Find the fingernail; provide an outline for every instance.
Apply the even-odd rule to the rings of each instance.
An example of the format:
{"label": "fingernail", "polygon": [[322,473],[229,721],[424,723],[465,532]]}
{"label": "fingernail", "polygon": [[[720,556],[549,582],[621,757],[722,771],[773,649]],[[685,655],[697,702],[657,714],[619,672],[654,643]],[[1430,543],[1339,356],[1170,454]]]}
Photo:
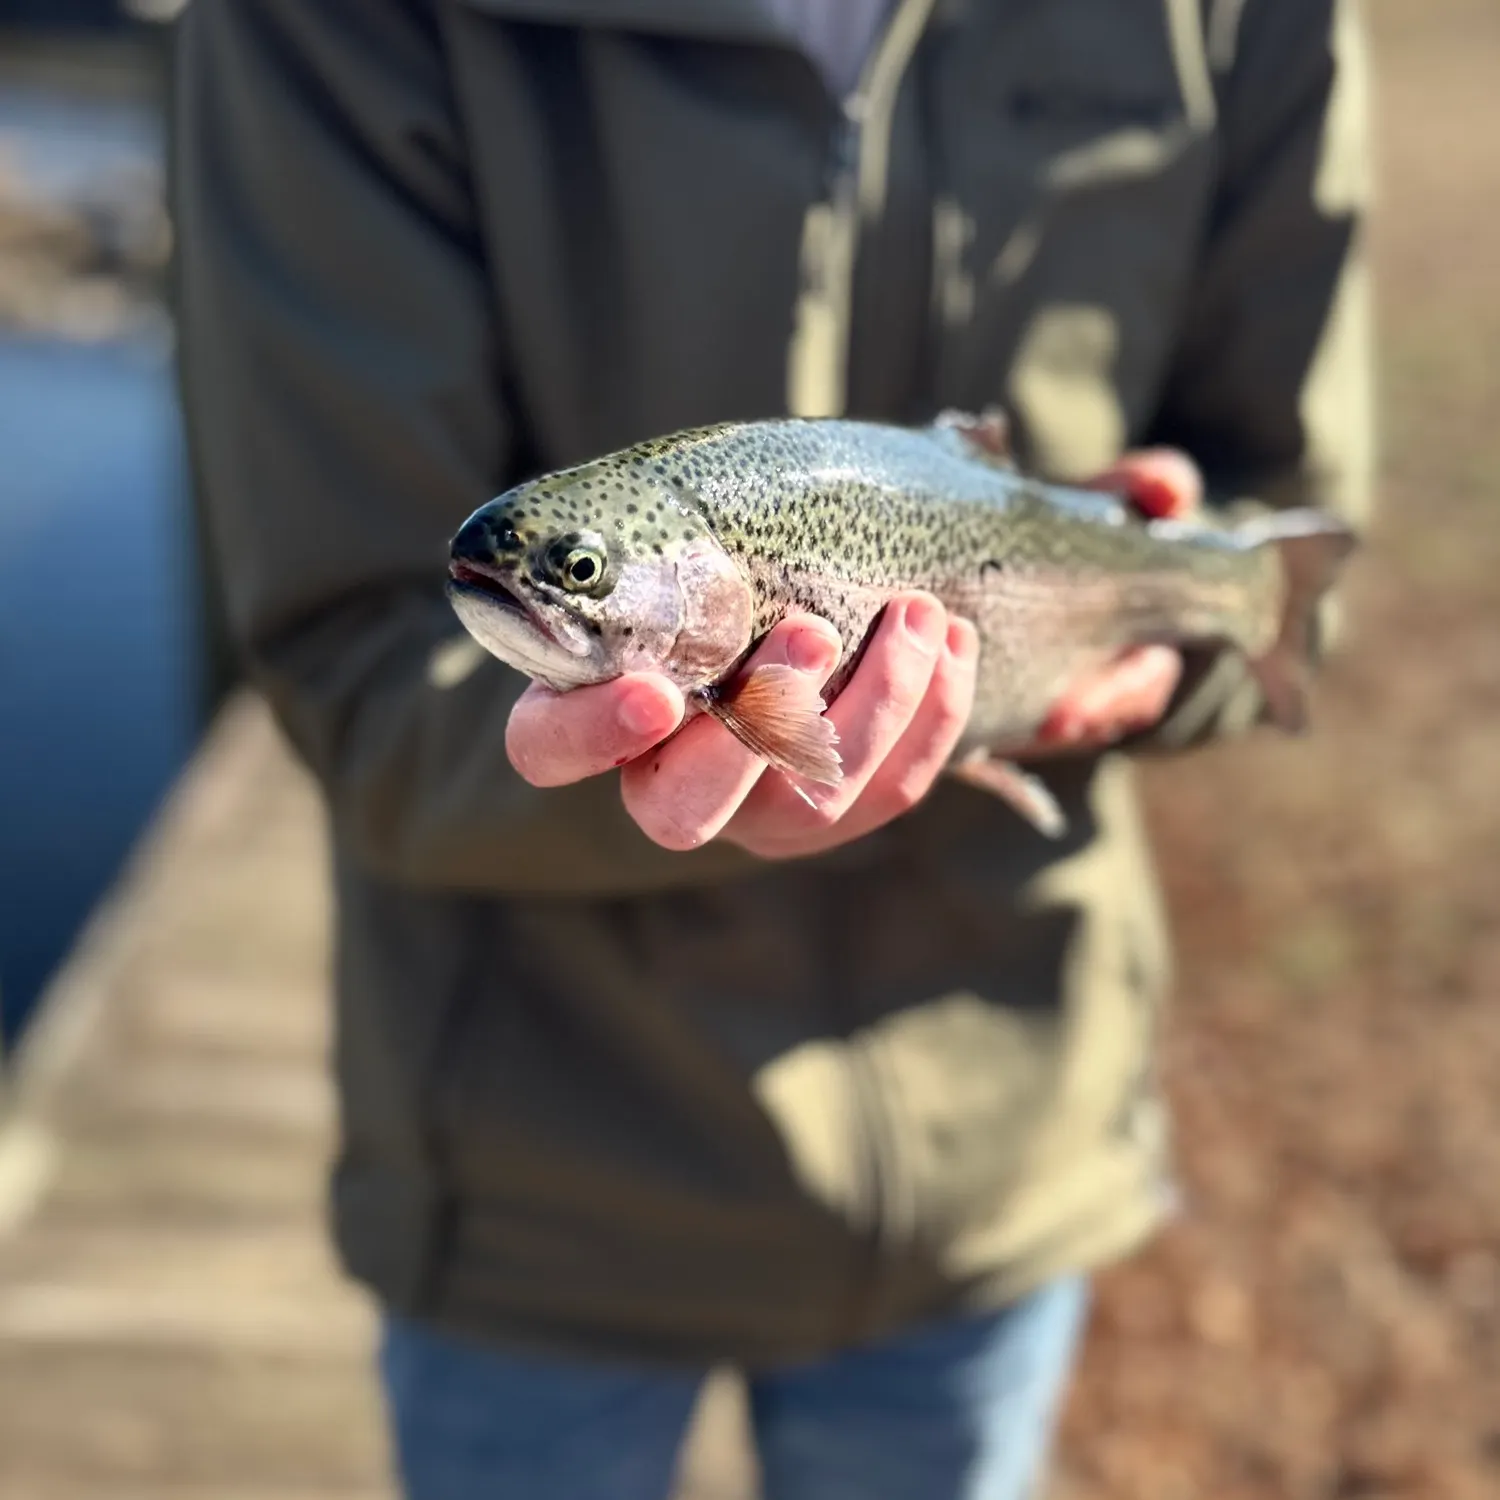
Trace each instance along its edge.
{"label": "fingernail", "polygon": [[1043,743],[1059,745],[1076,744],[1084,738],[1085,728],[1083,720],[1076,715],[1064,713],[1051,716],[1042,726],[1038,734],[1038,739]]}
{"label": "fingernail", "polygon": [[1132,476],[1130,483],[1131,498],[1136,507],[1147,516],[1154,519],[1175,517],[1184,507],[1185,497],[1166,479],[1156,474],[1138,473]]}
{"label": "fingernail", "polygon": [[788,664],[796,670],[811,675],[825,675],[831,671],[837,659],[839,648],[838,643],[820,630],[797,630],[790,637],[786,647]]}
{"label": "fingernail", "polygon": [[618,722],[630,734],[636,736],[662,736],[674,726],[675,718],[670,705],[659,694],[648,687],[640,686],[628,691],[617,707]]}
{"label": "fingernail", "polygon": [[968,620],[956,619],[949,624],[946,641],[946,650],[956,661],[965,662],[978,654],[978,636],[975,628]]}
{"label": "fingernail", "polygon": [[942,645],[946,628],[946,612],[941,605],[934,600],[920,596],[906,603],[903,619],[905,630],[916,646],[926,654],[935,655]]}

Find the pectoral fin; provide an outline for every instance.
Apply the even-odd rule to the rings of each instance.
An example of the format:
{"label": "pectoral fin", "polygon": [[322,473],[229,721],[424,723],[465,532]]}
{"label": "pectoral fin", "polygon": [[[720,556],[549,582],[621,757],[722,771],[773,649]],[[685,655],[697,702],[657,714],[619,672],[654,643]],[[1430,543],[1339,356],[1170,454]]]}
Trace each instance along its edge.
{"label": "pectoral fin", "polygon": [[824,785],[837,785],[843,776],[834,725],[823,716],[826,706],[811,678],[787,665],[760,666],[724,689],[706,689],[701,696],[705,709],[754,753],[784,772]]}
{"label": "pectoral fin", "polygon": [[1067,820],[1054,796],[1041,779],[1023,770],[1013,762],[991,756],[988,752],[982,750],[973,753],[949,768],[949,774],[975,787],[992,793],[1006,802],[1043,835],[1049,838],[1061,838],[1067,831]]}

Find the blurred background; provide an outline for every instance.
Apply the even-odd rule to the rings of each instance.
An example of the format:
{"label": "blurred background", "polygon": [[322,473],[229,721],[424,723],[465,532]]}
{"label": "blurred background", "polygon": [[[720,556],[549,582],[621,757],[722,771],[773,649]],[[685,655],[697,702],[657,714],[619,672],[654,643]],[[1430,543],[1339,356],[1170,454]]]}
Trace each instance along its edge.
{"label": "blurred background", "polygon": [[16,1039],[47,978],[170,780],[190,752],[206,711],[198,675],[203,656],[183,461],[171,380],[171,331],[161,300],[169,238],[163,202],[165,29],[111,0],[0,0],[0,399],[0,842],[0,1040]]}
{"label": "blurred background", "polygon": [[[202,568],[172,386],[162,189],[168,1],[0,0],[0,1009],[9,1064],[0,1076],[0,1497],[341,1498],[387,1494],[366,1356],[366,1310],[330,1269],[320,1235],[329,1110],[322,1075],[325,924],[316,805],[254,704],[231,697]],[[1148,790],[1180,953],[1178,996],[1164,1044],[1188,1199],[1186,1216],[1147,1254],[1106,1276],[1066,1425],[1054,1500],[1493,1500],[1500,1495],[1500,435],[1500,10],[1492,0],[1373,0],[1382,193],[1372,238],[1381,315],[1383,472],[1378,532],[1351,579],[1351,647],[1327,675],[1312,741],[1261,741],[1150,769]],[[718,1385],[686,1464],[684,1498],[734,1500],[752,1493],[731,1384]]]}

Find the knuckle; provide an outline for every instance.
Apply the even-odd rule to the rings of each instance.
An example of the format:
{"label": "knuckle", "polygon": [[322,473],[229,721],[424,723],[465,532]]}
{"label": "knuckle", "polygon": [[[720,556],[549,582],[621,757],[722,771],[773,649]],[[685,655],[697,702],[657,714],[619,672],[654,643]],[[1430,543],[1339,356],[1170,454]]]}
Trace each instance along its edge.
{"label": "knuckle", "polygon": [[784,844],[759,832],[737,830],[726,834],[730,840],[755,858],[769,860],[787,857],[788,852]]}
{"label": "knuckle", "polygon": [[889,679],[895,691],[904,694],[922,694],[938,668],[942,658],[942,639],[930,650],[909,638],[903,638],[890,654]]}
{"label": "knuckle", "polygon": [[786,857],[789,843],[795,845],[795,834],[787,828],[784,818],[768,814],[759,807],[743,806],[727,822],[721,832],[721,837],[758,858],[771,859]]}
{"label": "knuckle", "polygon": [[843,818],[850,804],[850,799],[845,795],[837,795],[830,798],[818,800],[813,808],[804,807],[807,822],[818,832],[825,833],[835,828]]}
{"label": "knuckle", "polygon": [[931,734],[932,741],[947,748],[961,734],[969,719],[971,710],[967,696],[952,692],[941,694],[934,707]]}
{"label": "knuckle", "polygon": [[929,791],[939,768],[930,763],[924,763],[905,769],[882,791],[881,808],[891,808],[890,816],[898,816],[911,810],[923,800]]}
{"label": "knuckle", "polygon": [[893,632],[880,644],[882,649],[869,651],[866,659],[870,672],[872,686],[880,699],[900,699],[920,695],[925,689],[938,663],[938,654],[924,652],[918,644],[903,633]]}
{"label": "knuckle", "polygon": [[647,787],[643,789],[637,778],[626,776],[621,780],[621,794],[627,813],[649,840],[672,852],[685,852],[701,846],[706,840],[706,831],[697,820],[683,817]]}
{"label": "knuckle", "polygon": [[778,844],[784,844],[789,840],[800,840],[825,834],[836,827],[847,811],[851,800],[850,793],[842,789],[837,793],[815,795],[811,806],[788,787],[786,807],[776,819],[774,827],[769,830]]}
{"label": "knuckle", "polygon": [[902,660],[882,669],[876,680],[870,706],[868,742],[873,753],[879,754],[877,747],[890,744],[904,732],[926,697],[933,674],[933,663],[918,658],[910,660],[903,656]]}
{"label": "knuckle", "polygon": [[893,715],[904,721],[909,719],[922,703],[932,675],[929,664],[923,663],[930,668],[924,672],[914,670],[904,675],[894,684],[890,699]]}

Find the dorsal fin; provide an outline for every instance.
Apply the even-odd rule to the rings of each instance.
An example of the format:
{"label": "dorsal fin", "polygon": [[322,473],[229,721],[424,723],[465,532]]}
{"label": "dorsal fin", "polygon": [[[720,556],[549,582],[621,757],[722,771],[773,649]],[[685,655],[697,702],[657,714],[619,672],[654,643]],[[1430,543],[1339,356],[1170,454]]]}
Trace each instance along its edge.
{"label": "dorsal fin", "polygon": [[956,439],[966,456],[1008,470],[1016,468],[1010,438],[1010,422],[1004,411],[996,406],[988,406],[977,414],[951,409],[944,410],[933,420],[933,430],[942,438],[951,442]]}

